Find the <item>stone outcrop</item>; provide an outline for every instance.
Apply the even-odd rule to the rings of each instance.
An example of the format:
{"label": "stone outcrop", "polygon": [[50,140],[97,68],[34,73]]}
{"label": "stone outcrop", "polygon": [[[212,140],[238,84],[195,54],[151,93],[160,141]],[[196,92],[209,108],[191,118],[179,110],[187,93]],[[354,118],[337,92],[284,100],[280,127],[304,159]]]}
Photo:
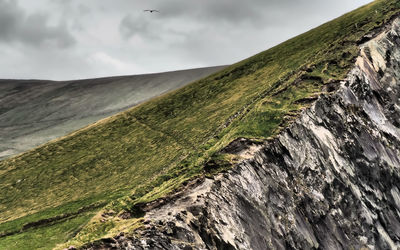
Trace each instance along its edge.
{"label": "stone outcrop", "polygon": [[388,28],[360,47],[361,51],[353,70],[334,93],[322,95],[276,138],[261,145],[255,145],[240,152],[246,159],[232,169],[211,179],[205,179],[177,200],[150,211],[146,215],[146,229],[139,232],[140,237],[134,238],[122,235],[88,248],[112,247],[130,249],[327,249],[398,249],[400,245],[400,21],[398,17]]}

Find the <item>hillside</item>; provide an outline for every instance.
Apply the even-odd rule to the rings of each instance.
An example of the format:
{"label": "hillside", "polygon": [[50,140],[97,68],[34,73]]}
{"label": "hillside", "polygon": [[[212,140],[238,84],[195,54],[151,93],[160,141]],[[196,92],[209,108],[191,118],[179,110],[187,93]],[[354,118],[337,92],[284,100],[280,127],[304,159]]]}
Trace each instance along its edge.
{"label": "hillside", "polygon": [[[399,231],[400,219],[400,167],[400,78],[398,71],[400,64],[400,17],[397,17],[367,42],[360,45],[360,54],[347,78],[342,81],[336,90],[321,96],[302,112],[298,118],[275,138],[258,144],[243,139],[223,150],[246,157],[231,169],[210,178],[199,178],[163,202],[159,200],[140,206],[145,214],[143,222],[145,226],[86,245],[82,249],[248,249],[256,250],[277,249],[400,249]],[[108,218],[105,212],[102,218]]]}
{"label": "hillside", "polygon": [[389,23],[400,10],[399,2],[391,0],[380,0],[363,7],[275,47],[229,67],[206,78],[137,106],[129,110],[78,131],[66,137],[0,163],[0,231],[4,232],[0,240],[0,248],[17,249],[51,248],[70,239],[64,246],[73,245],[77,246],[103,238],[116,236],[120,232],[132,233],[135,229],[144,227],[143,216],[148,210],[144,209],[149,202],[162,203],[166,200],[158,199],[174,192],[192,179],[202,176],[213,176],[219,172],[230,168],[250,155],[237,155],[233,141],[239,138],[249,138],[249,145],[259,145],[274,138],[300,116],[300,112],[311,105],[321,94],[334,91],[353,68],[360,51],[359,45],[371,39],[382,26]]}
{"label": "hillside", "polygon": [[37,146],[65,135],[99,120],[110,116],[134,106],[151,98],[183,86],[189,83],[207,76],[225,67],[211,67],[205,68],[153,74],[104,78],[62,82],[31,80],[0,80],[0,159],[24,152]]}

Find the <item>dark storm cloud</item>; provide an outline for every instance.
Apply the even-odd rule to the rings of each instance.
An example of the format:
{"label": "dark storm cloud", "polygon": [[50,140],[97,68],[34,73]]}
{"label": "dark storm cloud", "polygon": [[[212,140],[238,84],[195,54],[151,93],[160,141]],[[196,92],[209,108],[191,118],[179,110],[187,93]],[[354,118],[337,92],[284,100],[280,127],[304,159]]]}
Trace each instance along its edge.
{"label": "dark storm cloud", "polygon": [[49,25],[48,15],[44,13],[39,13],[27,14],[18,4],[16,0],[0,0],[0,41],[7,42],[13,42],[17,41],[24,44],[28,44],[33,46],[50,45],[54,45],[59,48],[65,48],[70,47],[76,43],[75,39],[70,33],[65,23],[61,22],[56,25]]}

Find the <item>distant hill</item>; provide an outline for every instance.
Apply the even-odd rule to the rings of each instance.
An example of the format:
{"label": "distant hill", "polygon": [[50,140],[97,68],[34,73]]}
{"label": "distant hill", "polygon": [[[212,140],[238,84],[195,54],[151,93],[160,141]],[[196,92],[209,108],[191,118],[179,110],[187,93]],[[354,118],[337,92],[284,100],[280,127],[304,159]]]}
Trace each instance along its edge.
{"label": "distant hill", "polygon": [[129,76],[125,76],[60,82],[36,80],[0,80],[0,159],[17,154],[86,126],[92,123],[138,104],[149,99],[209,75],[225,67],[220,66],[161,73]]}

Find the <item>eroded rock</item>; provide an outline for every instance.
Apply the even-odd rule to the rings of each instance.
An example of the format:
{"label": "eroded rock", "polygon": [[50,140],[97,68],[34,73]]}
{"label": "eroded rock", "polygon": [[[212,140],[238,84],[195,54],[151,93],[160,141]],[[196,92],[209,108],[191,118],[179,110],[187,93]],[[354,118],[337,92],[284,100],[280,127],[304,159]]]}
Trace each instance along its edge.
{"label": "eroded rock", "polygon": [[[151,222],[138,238],[119,238],[104,246],[128,249],[325,249],[398,249],[400,245],[400,49],[400,19],[396,19],[390,28],[361,46],[361,52],[354,68],[349,75],[332,94],[320,96],[297,120],[274,140],[252,148],[243,161],[228,172],[206,180],[178,199],[146,212],[145,219]],[[233,147],[243,153],[238,141]]]}

